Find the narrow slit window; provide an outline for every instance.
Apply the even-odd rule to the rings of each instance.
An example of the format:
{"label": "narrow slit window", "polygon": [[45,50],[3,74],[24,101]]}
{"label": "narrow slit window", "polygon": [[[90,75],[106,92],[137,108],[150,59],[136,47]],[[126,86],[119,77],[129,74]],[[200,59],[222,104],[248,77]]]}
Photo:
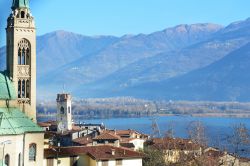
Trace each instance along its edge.
{"label": "narrow slit window", "polygon": [[21,55],[22,57],[21,49],[19,47],[18,54],[18,65],[21,65]]}
{"label": "narrow slit window", "polygon": [[30,81],[28,79],[26,82],[26,98],[30,98]]}
{"label": "narrow slit window", "polygon": [[30,63],[30,52],[29,47],[26,51],[26,65],[29,65]]}
{"label": "narrow slit window", "polygon": [[18,166],[21,166],[21,153],[19,153],[18,158]]}
{"label": "narrow slit window", "polygon": [[21,64],[24,65],[25,65],[25,55],[26,57],[25,53],[25,49],[22,50],[22,55]]}

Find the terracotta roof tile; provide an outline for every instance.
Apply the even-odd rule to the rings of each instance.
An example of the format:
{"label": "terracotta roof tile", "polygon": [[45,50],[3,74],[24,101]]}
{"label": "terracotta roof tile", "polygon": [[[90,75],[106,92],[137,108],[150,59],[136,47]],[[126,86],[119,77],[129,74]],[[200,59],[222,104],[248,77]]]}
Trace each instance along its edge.
{"label": "terracotta roof tile", "polygon": [[118,140],[122,139],[118,136],[114,134],[106,132],[102,133],[96,137],[92,139],[95,140]]}
{"label": "terracotta roof tile", "polygon": [[[106,146],[102,146],[74,147],[68,147],[60,148],[60,150],[56,149],[55,150],[51,149],[46,149],[44,150],[44,154],[45,158],[56,158],[57,156],[57,152],[55,151],[58,151],[58,156],[61,157],[67,157],[83,155],[88,155],[92,158],[96,160],[101,160],[120,159],[124,159],[139,158],[143,158],[143,154],[126,148],[116,147],[110,146],[104,145]],[[112,152],[112,151],[114,151],[113,155]]]}
{"label": "terracotta roof tile", "polygon": [[130,135],[135,133],[136,134],[140,134],[140,133],[134,130],[129,129],[127,130],[117,130],[116,133],[118,135]]}
{"label": "terracotta roof tile", "polygon": [[92,143],[93,141],[91,137],[82,137],[75,139],[72,141],[81,145],[86,145]]}

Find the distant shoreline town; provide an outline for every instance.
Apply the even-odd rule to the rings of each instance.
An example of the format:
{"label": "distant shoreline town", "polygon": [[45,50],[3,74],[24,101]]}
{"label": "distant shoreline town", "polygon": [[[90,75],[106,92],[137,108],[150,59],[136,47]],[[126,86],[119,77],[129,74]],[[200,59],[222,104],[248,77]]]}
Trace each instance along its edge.
{"label": "distant shoreline town", "polygon": [[[74,101],[74,111],[72,112],[74,119],[92,119],[115,118],[144,117],[145,116],[183,116],[206,117],[222,117],[245,118],[250,118],[250,103],[236,102],[206,102],[198,101],[200,102],[190,101],[153,101],[131,98],[127,97],[125,98],[117,98],[95,99],[86,99],[78,100]],[[37,108],[38,112],[37,114],[38,118],[46,118],[54,117],[56,113],[56,106],[55,102],[51,101],[45,101],[43,102],[39,101]]]}

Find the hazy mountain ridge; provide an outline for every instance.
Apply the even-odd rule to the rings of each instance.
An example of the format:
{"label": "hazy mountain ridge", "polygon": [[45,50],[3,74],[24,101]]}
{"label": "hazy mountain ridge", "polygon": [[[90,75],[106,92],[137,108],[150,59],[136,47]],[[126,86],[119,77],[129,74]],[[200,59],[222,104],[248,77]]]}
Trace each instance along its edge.
{"label": "hazy mountain ridge", "polygon": [[[90,54],[95,53],[101,50],[116,41],[118,38],[111,36],[90,37],[63,31],[57,31],[37,37],[37,43],[38,73],[38,77],[43,77],[48,73],[60,67],[76,60],[79,58],[88,56]],[[43,67],[46,66],[46,68]]]}
{"label": "hazy mountain ridge", "polygon": [[[142,34],[131,36],[124,36],[119,39],[115,42],[99,52],[89,55],[91,56],[83,57],[77,59],[73,62],[60,67],[52,72],[46,76],[45,82],[51,84],[63,84],[63,82],[67,84],[71,84],[71,86],[76,86],[80,84],[88,83],[104,78],[109,75],[130,64],[156,55],[163,52],[168,52],[181,49],[193,43],[199,42],[203,40],[207,39],[215,32],[216,32],[222,28],[221,26],[213,24],[196,24],[194,25],[180,25],[173,28],[169,28],[162,31],[156,32],[148,35]],[[63,71],[65,75],[60,77],[57,76],[63,73],[61,72]],[[75,82],[69,81],[73,79]]]}
{"label": "hazy mountain ridge", "polygon": [[[102,97],[125,96],[131,96],[154,99],[164,98],[166,99],[209,100],[218,100],[215,94],[220,92],[215,90],[213,94],[205,96],[205,92],[193,96],[186,86],[184,86],[187,75],[194,75],[193,77],[189,76],[199,85],[200,80],[205,87],[205,82],[196,78],[194,73],[207,68],[206,72],[210,73],[211,68],[209,66],[221,61],[232,54],[229,54],[250,42],[250,19],[233,23],[226,27],[214,24],[202,24],[180,25],[150,34],[129,35],[125,35],[121,37],[107,36],[90,37],[63,31],[58,31],[43,35],[37,38],[38,89],[39,99],[54,97],[56,93],[61,91],[64,84],[66,85],[66,90],[73,93],[77,97]],[[234,94],[240,92],[232,88],[233,95],[226,94],[222,100],[243,100],[244,97],[238,97]],[[174,82],[186,95],[181,95],[181,91],[177,91],[173,83]],[[2,47],[0,50],[0,61],[5,51],[4,52]],[[231,84],[222,84],[227,88]],[[246,49],[242,49],[242,55]],[[204,78],[207,73],[203,72]],[[168,96],[166,92],[171,92]]]}
{"label": "hazy mountain ridge", "polygon": [[[140,86],[125,90],[129,93],[137,94],[134,96],[155,99],[184,100],[204,100],[227,101],[249,101],[250,99],[249,93],[250,89],[250,75],[246,73],[250,72],[250,42],[244,46],[231,53],[227,56],[220,60],[204,68],[193,71],[182,76],[170,79],[157,83],[153,82],[140,85]],[[151,95],[147,97],[147,91],[144,90],[151,89]]]}
{"label": "hazy mountain ridge", "polygon": [[[123,95],[132,95],[133,97],[133,93],[126,94],[124,89],[138,85],[138,89],[141,84],[154,81],[156,86],[158,82],[190,72],[190,71],[205,67],[210,64],[214,62],[219,60],[231,52],[243,46],[250,41],[250,33],[249,35],[250,24],[246,19],[247,25],[244,21],[244,26],[238,26],[234,33],[234,37],[227,33],[232,33],[231,31],[227,32],[227,31],[223,29],[229,29],[233,26],[231,24],[213,35],[208,39],[204,41],[200,42],[178,51],[162,53],[158,55],[148,58],[142,60],[127,66],[103,79],[98,81],[94,84],[88,85],[85,89],[82,85],[82,91],[74,91],[80,95],[85,95],[85,92],[99,96],[97,97],[102,97],[111,95],[122,95],[120,92],[124,92]],[[148,89],[153,90],[153,86]]]}

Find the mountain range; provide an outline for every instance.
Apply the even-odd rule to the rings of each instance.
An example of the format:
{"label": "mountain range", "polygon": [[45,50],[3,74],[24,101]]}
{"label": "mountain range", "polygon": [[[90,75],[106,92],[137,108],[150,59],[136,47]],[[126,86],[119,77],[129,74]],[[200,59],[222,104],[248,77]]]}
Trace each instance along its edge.
{"label": "mountain range", "polygon": [[[38,98],[42,99],[55,98],[55,94],[64,90],[71,92],[76,98],[103,97],[130,96],[148,99],[183,100],[237,101],[250,101],[250,88],[247,86],[250,81],[248,74],[250,63],[249,59],[250,53],[250,19],[247,20],[235,22],[225,27],[220,25],[208,23],[202,24],[180,25],[149,34],[125,35],[121,37],[109,36],[86,36],[64,31],[58,31],[50,33],[37,37],[37,52]],[[5,47],[0,48],[0,70],[4,70],[5,58]]]}

